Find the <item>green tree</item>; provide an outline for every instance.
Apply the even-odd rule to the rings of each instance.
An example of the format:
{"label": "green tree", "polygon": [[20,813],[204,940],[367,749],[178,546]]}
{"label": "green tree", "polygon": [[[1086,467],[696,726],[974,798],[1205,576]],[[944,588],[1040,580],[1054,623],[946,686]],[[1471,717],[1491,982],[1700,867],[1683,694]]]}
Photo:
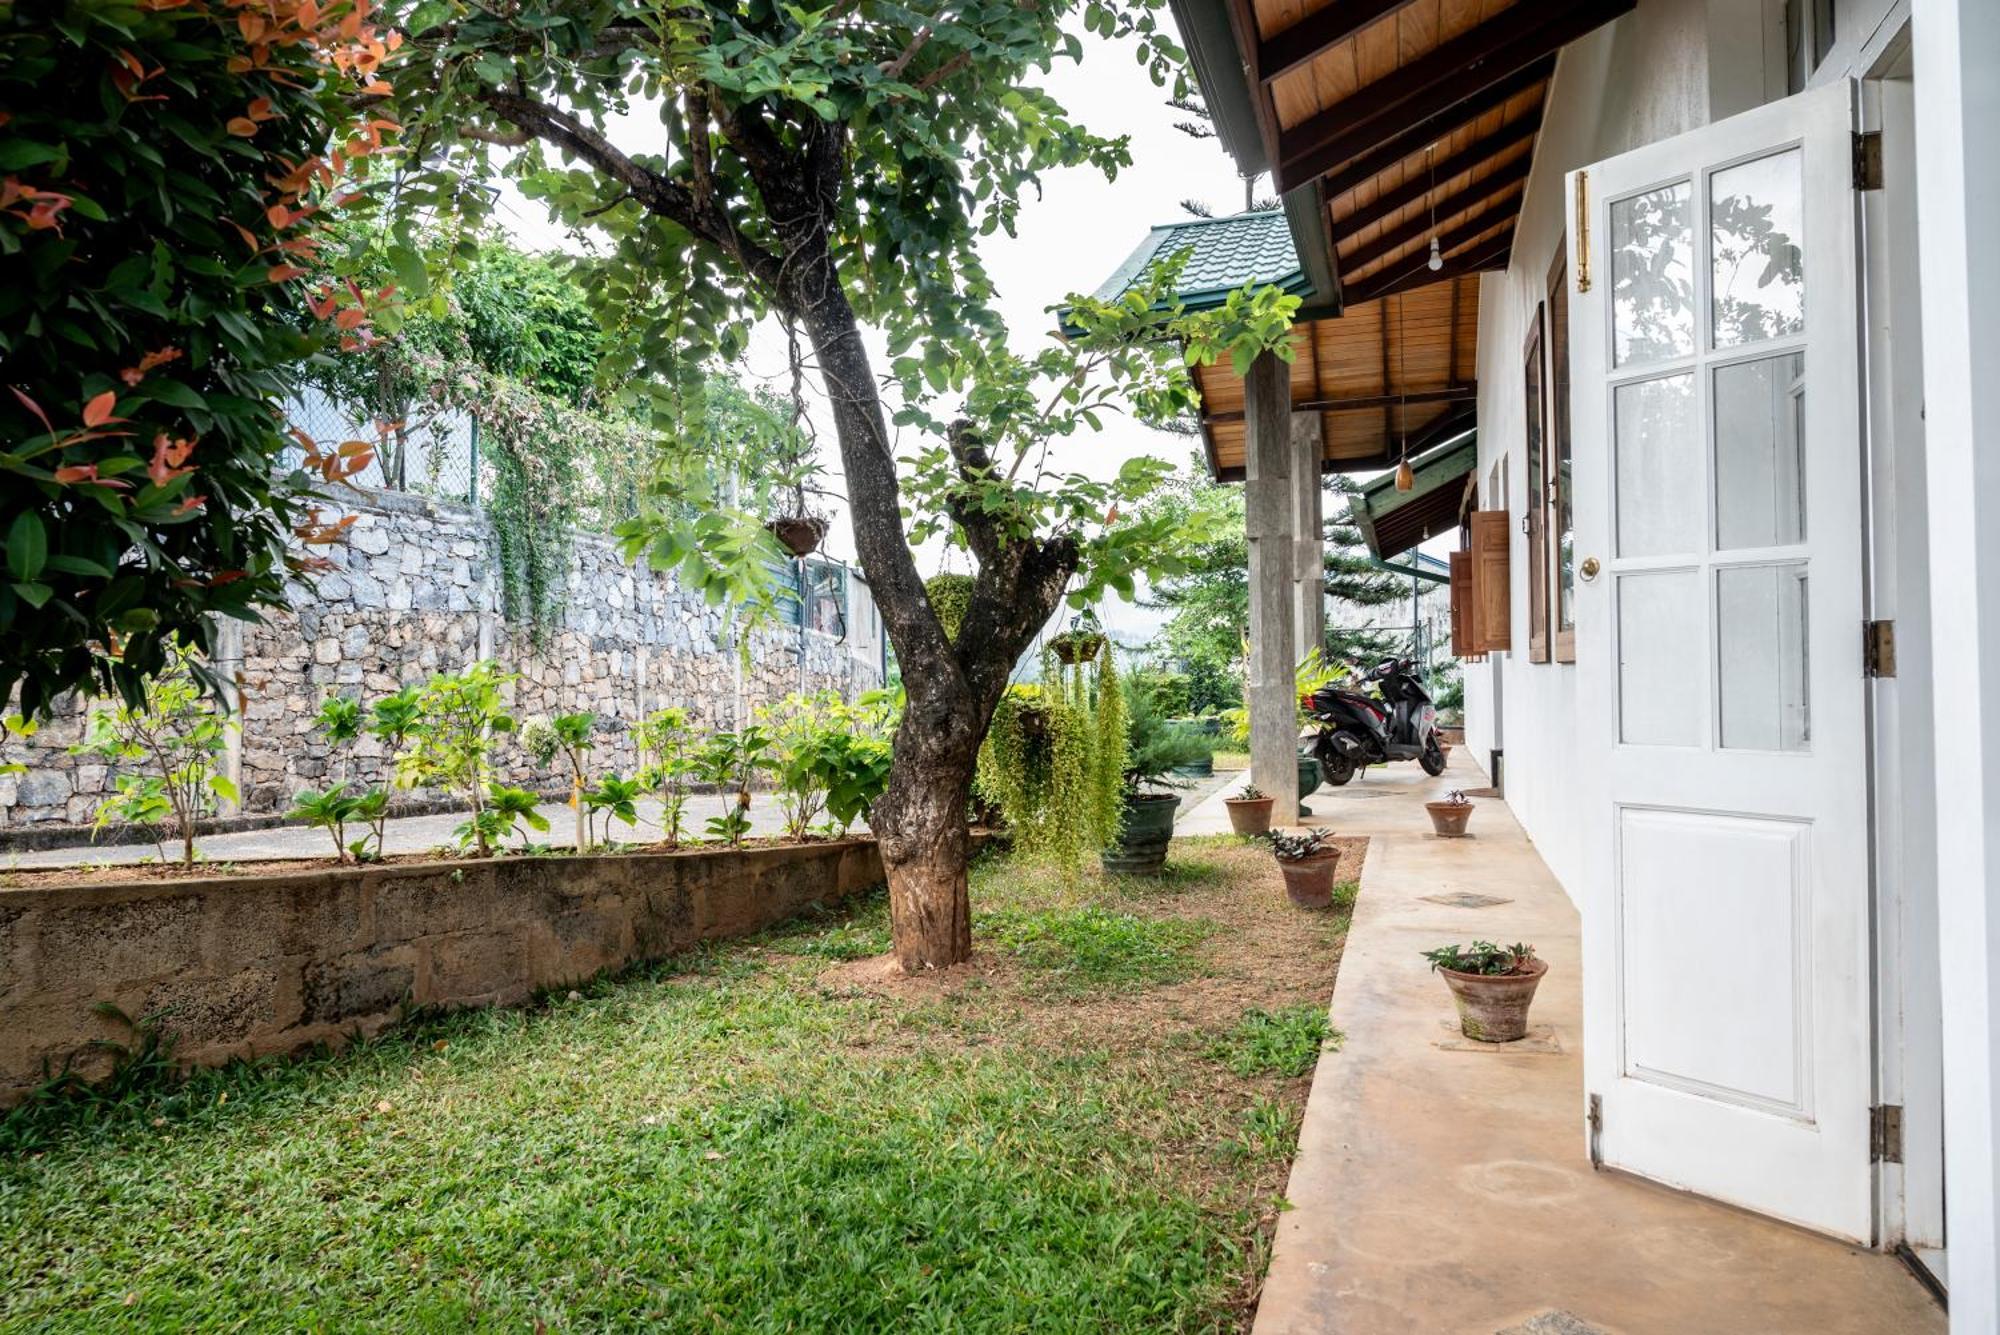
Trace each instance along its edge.
{"label": "green tree", "polygon": [[[476,205],[461,177],[484,171],[495,143],[518,147],[526,186],[568,224],[597,228],[604,252],[589,291],[608,322],[640,321],[629,347],[664,390],[654,416],[676,431],[704,368],[741,351],[753,322],[769,315],[793,333],[829,401],[856,545],[909,690],[887,791],[871,810],[889,880],[895,953],[907,971],[953,964],[970,956],[966,812],[979,744],[1016,661],[1068,591],[1082,603],[1172,564],[1170,532],[1131,512],[1160,474],[1142,461],[1108,484],[1050,469],[1048,447],[1125,403],[1161,418],[1193,402],[1175,345],[1145,336],[1160,322],[1145,291],[1114,305],[1081,300],[1068,313],[1077,338],[1029,359],[1007,352],[977,238],[1012,224],[1045,170],[1083,164],[1112,174],[1130,160],[1126,143],[1088,132],[1030,78],[1056,58],[1080,59],[1083,41],[1064,24],[1129,41],[1157,79],[1184,87],[1178,51],[1157,27],[1159,1],[1067,0],[1035,8],[1000,0],[914,7],[859,0],[817,10],[768,3],[694,3],[665,11],[620,0],[529,0],[503,9],[421,0],[404,11],[412,57],[397,70],[398,106],[442,170],[404,193],[412,207]],[[1287,343],[1288,298],[1246,293],[1212,318],[1175,327],[1197,356],[1246,358]],[[967,548],[978,567],[963,626],[948,636],[926,597],[910,542],[936,532]],[[881,385],[862,332],[869,324],[886,333],[901,404],[896,419],[925,437],[900,477]],[[642,530],[628,536],[657,562],[679,563],[695,545],[683,526],[659,518],[650,549]],[[652,120],[636,152],[618,143],[615,120],[628,112]]]}
{"label": "green tree", "polygon": [[394,123],[361,106],[389,49],[372,21],[349,0],[197,0],[182,4],[80,0],[15,0],[0,7],[0,358],[8,391],[0,394],[0,540],[0,700],[18,688],[24,713],[37,715],[70,688],[115,690],[137,706],[147,678],[168,671],[181,646],[210,649],[216,615],[249,619],[281,601],[293,534],[321,543],[339,536],[310,510],[312,484],[359,468],[366,451],[311,458],[312,472],[285,469],[286,430],[277,406],[300,382],[302,366],[326,338],[365,339],[368,293],[306,281],[329,211],[348,195],[353,161],[379,149]]}

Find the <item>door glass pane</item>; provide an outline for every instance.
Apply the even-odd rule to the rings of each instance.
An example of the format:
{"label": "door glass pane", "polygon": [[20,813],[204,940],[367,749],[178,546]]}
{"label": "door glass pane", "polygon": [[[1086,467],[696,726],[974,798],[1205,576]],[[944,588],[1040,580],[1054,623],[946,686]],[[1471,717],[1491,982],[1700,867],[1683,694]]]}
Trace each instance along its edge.
{"label": "door glass pane", "polygon": [[1804,331],[1802,242],[1803,214],[1802,152],[1792,149],[1715,172],[1711,179],[1712,308],[1714,345],[1724,347],[1795,334]]}
{"label": "door glass pane", "polygon": [[1714,373],[1713,390],[1717,547],[1731,549],[1796,544],[1805,536],[1803,425],[1804,407],[1803,354],[1796,353],[1718,368]]}
{"label": "door glass pane", "polygon": [[1684,182],[1613,202],[1610,208],[1613,291],[1614,359],[1617,365],[1687,355],[1694,347],[1694,312],[1691,201],[1691,184]]}
{"label": "door glass pane", "polygon": [[1803,562],[1778,565],[1726,567],[1717,572],[1717,596],[1721,745],[1728,748],[1788,751],[1805,750],[1809,744],[1807,566]]}
{"label": "door glass pane", "polygon": [[1705,730],[1703,646],[1706,642],[1701,575],[1694,569],[1621,575],[1617,581],[1620,740],[1627,744],[1700,746]]}
{"label": "door glass pane", "polygon": [[1625,557],[1681,554],[1696,551],[1702,544],[1704,491],[1702,434],[1696,412],[1693,373],[1682,373],[1618,386],[1614,393],[1616,536],[1618,554]]}

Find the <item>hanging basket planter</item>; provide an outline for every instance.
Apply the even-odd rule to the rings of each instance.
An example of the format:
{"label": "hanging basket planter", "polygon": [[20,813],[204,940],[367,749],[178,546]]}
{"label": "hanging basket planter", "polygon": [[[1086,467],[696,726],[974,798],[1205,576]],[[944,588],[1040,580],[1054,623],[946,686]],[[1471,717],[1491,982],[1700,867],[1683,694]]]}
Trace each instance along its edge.
{"label": "hanging basket planter", "polygon": [[828,521],[822,517],[811,515],[778,516],[767,522],[766,529],[797,559],[811,554],[819,548],[829,528]]}
{"label": "hanging basket planter", "polygon": [[1050,641],[1051,648],[1058,660],[1066,665],[1092,662],[1097,658],[1105,643],[1105,636],[1100,633],[1072,630],[1058,635]]}

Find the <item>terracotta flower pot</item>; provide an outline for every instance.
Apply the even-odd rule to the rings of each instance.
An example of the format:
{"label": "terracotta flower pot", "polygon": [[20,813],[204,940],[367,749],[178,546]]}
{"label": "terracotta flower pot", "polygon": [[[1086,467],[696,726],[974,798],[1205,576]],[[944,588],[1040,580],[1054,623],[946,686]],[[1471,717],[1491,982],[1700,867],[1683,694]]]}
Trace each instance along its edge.
{"label": "terracotta flower pot", "polygon": [[1234,834],[1264,836],[1270,828],[1274,798],[1266,796],[1255,798],[1225,798],[1225,804]]}
{"label": "terracotta flower pot", "polygon": [[1536,990],[1548,967],[1545,961],[1535,957],[1527,961],[1522,972],[1505,975],[1479,975],[1439,969],[1457,1002],[1462,1034],[1479,1042],[1502,1043],[1519,1040],[1527,1033],[1527,1017]]}
{"label": "terracotta flower pot", "polygon": [[1456,804],[1446,801],[1433,801],[1425,804],[1433,823],[1435,835],[1441,838],[1454,838],[1463,837],[1474,807],[1471,803]]}
{"label": "terracotta flower pot", "polygon": [[1340,858],[1339,849],[1327,848],[1303,859],[1293,860],[1278,859],[1278,864],[1284,879],[1288,898],[1298,907],[1312,909],[1328,908],[1331,904],[1333,888]]}

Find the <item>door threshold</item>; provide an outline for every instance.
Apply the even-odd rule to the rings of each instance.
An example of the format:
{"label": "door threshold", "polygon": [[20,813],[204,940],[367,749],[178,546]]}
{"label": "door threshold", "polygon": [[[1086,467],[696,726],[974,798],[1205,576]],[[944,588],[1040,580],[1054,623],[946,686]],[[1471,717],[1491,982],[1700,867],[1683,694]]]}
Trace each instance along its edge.
{"label": "door threshold", "polygon": [[1947,1251],[1942,1248],[1913,1248],[1906,1243],[1898,1242],[1893,1253],[1943,1309],[1948,1310],[1947,1267]]}

